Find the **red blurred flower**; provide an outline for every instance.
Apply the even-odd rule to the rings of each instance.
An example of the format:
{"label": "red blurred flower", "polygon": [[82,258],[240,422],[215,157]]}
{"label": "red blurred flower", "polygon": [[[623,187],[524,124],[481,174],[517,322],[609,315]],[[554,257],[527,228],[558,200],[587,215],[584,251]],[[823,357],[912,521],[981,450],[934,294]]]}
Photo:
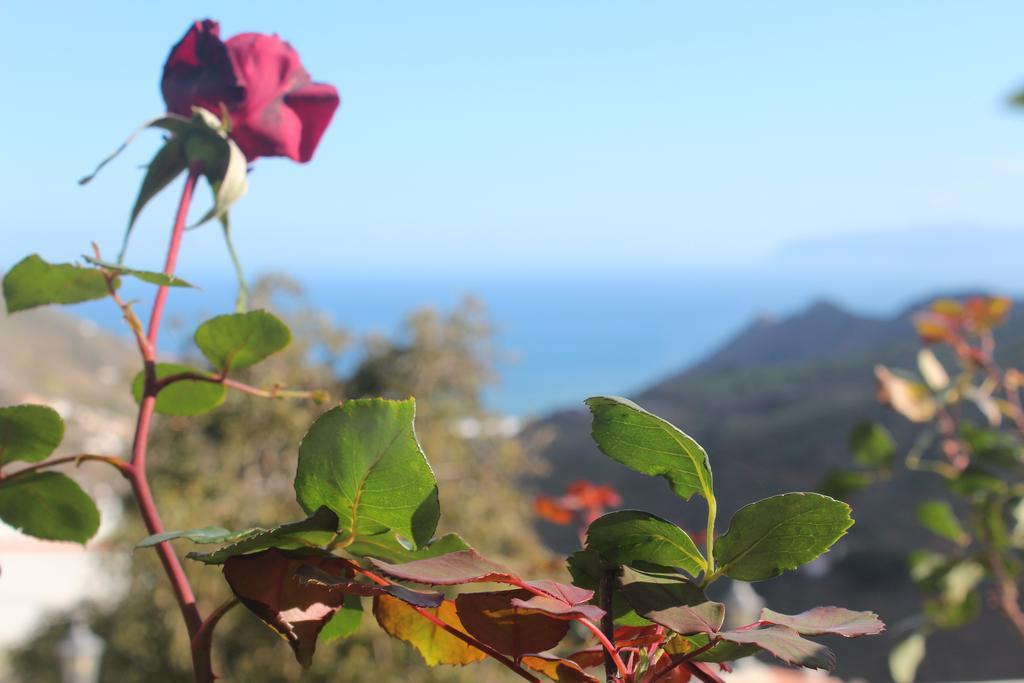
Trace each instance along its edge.
{"label": "red blurred flower", "polygon": [[313,82],[294,49],[275,35],[250,33],[234,36],[225,42],[220,39],[218,22],[210,20],[195,23],[172,50],[164,67],[161,89],[169,111],[190,117],[192,106],[202,107],[218,114],[225,108],[231,117],[231,136],[250,161],[262,156],[284,156],[303,163],[309,161],[340,102],[336,87]]}
{"label": "red blurred flower", "polygon": [[584,526],[588,525],[610,507],[617,507],[622,504],[621,496],[609,485],[597,485],[585,480],[579,480],[568,485],[564,494],[558,497],[538,496],[535,500],[535,511],[538,516],[552,523],[563,525],[572,523],[577,514]]}

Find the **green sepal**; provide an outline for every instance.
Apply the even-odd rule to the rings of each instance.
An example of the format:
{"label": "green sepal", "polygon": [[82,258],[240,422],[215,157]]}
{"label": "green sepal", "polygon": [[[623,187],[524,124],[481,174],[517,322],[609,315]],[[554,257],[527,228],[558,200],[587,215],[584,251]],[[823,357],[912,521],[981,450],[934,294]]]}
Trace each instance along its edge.
{"label": "green sepal", "polygon": [[174,275],[168,275],[161,272],[132,269],[119,264],[109,262],[85,255],[83,255],[83,259],[93,265],[119,275],[127,275],[153,285],[187,288],[196,288],[192,284]]}

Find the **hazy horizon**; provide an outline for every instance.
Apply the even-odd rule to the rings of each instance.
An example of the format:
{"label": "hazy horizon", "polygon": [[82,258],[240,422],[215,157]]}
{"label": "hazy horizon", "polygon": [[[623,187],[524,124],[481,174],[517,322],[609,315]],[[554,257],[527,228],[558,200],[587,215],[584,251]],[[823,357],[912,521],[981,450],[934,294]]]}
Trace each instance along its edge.
{"label": "hazy horizon", "polygon": [[[792,241],[952,224],[985,226],[1024,233],[1019,189],[1024,175],[1024,115],[1009,108],[1008,98],[1024,84],[1017,29],[1024,17],[1021,3],[863,3],[833,6],[801,0],[736,8],[664,2],[625,6],[618,2],[406,5],[390,6],[344,3],[303,7],[189,2],[158,6],[117,2],[63,7],[58,23],[44,4],[6,3],[0,10],[0,51],[11,64],[32,60],[32,69],[9,69],[3,77],[6,90],[34,107],[7,108],[6,129],[20,130],[30,115],[32,135],[11,135],[0,179],[8,194],[2,263],[38,248],[43,236],[54,260],[73,258],[95,240],[115,254],[142,173],[160,137],[149,131],[86,188],[75,183],[143,121],[164,111],[158,90],[161,62],[192,21],[210,14],[228,36],[243,31],[276,31],[296,47],[313,77],[339,87],[342,106],[310,165],[261,158],[253,167],[249,194],[232,210],[238,248],[250,272],[271,268],[442,272],[672,269],[704,264],[743,265],[768,259]],[[143,212],[128,260],[141,268],[159,265],[177,188],[172,186]],[[183,262],[212,268],[227,265],[218,229],[210,226],[187,235]],[[42,50],[23,26],[47,26],[47,48]],[[205,210],[205,188],[195,210]]]}

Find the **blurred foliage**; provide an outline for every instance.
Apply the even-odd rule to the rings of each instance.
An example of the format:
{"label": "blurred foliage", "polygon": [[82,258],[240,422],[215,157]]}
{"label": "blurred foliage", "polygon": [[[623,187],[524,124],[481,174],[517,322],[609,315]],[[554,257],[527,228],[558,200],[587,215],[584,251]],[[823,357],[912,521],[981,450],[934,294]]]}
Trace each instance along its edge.
{"label": "blurred foliage", "polygon": [[[294,330],[294,342],[285,350],[238,378],[254,385],[328,390],[333,401],[363,396],[417,397],[416,433],[438,476],[442,509],[441,533],[456,529],[480,551],[527,573],[557,574],[562,565],[541,544],[533,531],[530,499],[518,491],[520,477],[537,474],[541,467],[482,405],[481,392],[495,377],[492,332],[481,304],[469,299],[447,316],[429,309],[410,314],[397,338],[377,336],[360,341],[305,304],[297,284],[282,277],[263,278],[254,289],[252,305],[277,311]],[[153,486],[167,529],[185,529],[215,523],[233,529],[303,517],[292,492],[298,442],[315,417],[326,409],[311,402],[260,399],[233,391],[222,408],[198,418],[161,418],[154,432],[150,458]],[[380,632],[367,602],[363,622],[354,636],[321,646],[313,668],[303,674],[286,644],[245,610],[234,610],[219,624],[214,641],[215,670],[227,680],[264,681],[451,681],[508,680],[510,674],[492,661],[470,669],[447,667],[428,669],[414,650]],[[146,536],[130,500],[126,498],[126,522],[111,556],[131,553],[125,597],[118,605],[84,605],[80,612],[107,643],[100,680],[104,683],[148,683],[192,680],[186,635],[174,597],[153,551],[131,551],[133,543]],[[10,654],[14,681],[59,682],[55,645],[69,627],[67,615],[50,620],[24,648]],[[218,570],[190,563],[186,567],[205,614],[227,599],[230,593]]]}
{"label": "blurred foliage", "polygon": [[[935,537],[934,549],[916,548],[909,555],[910,574],[922,597],[921,613],[890,655],[890,674],[897,683],[912,683],[926,655],[928,638],[944,630],[959,629],[982,615],[983,598],[1001,612],[1008,628],[1024,641],[1024,607],[1021,603],[1020,581],[1024,564],[1024,514],[1024,400],[1021,395],[1024,372],[997,364],[995,331],[1005,320],[1013,303],[1004,297],[974,296],[965,300],[939,299],[912,318],[923,346],[917,354],[917,373],[877,365],[875,372],[879,401],[920,429],[902,462],[907,471],[940,478],[946,489],[945,497],[920,502],[913,511],[918,523]],[[845,497],[875,482],[888,482],[897,462],[897,444],[881,424],[862,423],[851,432],[850,445],[860,469],[834,472],[825,485]]]}

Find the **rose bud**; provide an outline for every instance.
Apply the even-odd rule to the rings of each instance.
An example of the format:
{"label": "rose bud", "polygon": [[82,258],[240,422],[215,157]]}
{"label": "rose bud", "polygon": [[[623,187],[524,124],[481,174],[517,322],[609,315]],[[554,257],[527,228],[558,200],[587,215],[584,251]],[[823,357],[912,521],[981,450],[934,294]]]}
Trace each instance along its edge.
{"label": "rose bud", "polygon": [[336,88],[330,85],[313,82],[294,49],[275,35],[247,33],[222,41],[219,35],[219,24],[211,19],[195,23],[172,50],[164,67],[161,89],[169,112],[191,117],[193,107],[202,107],[216,114],[226,111],[230,117],[232,137],[250,162],[258,157],[283,156],[304,163],[310,160],[340,101]]}

